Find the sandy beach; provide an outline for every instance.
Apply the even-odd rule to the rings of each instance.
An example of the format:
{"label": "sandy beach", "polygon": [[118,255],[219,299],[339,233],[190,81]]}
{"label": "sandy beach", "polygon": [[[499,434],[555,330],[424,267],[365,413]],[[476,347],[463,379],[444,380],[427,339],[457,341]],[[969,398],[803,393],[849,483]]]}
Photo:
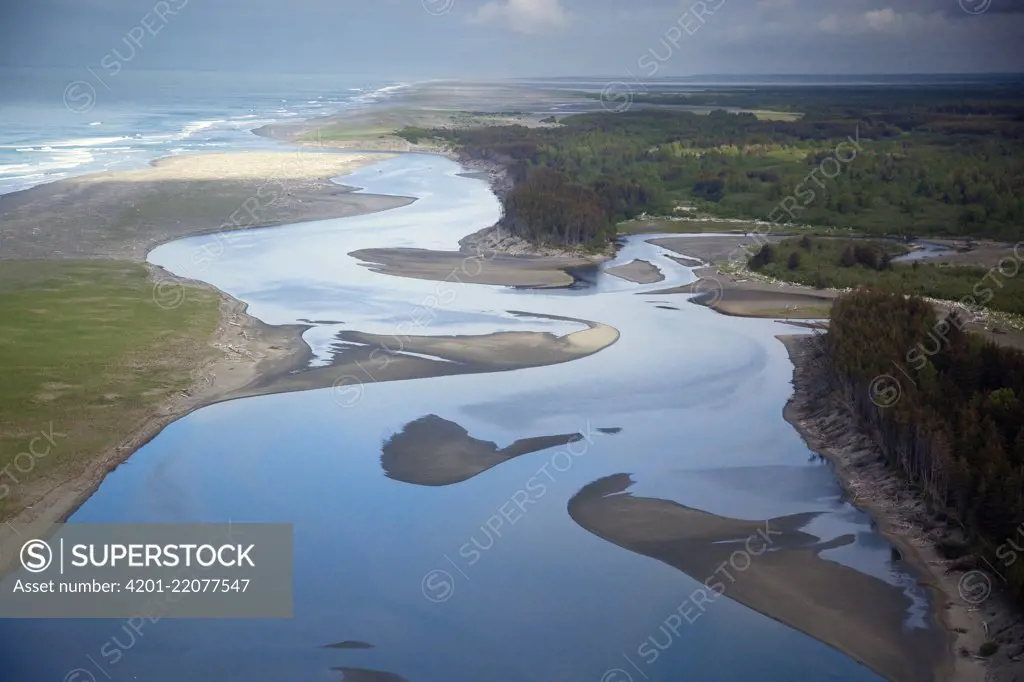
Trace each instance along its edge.
{"label": "sandy beach", "polygon": [[[86,175],[0,196],[0,259],[101,259],[141,263],[150,249],[162,242],[196,234],[354,215],[408,205],[413,199],[352,193],[352,189],[333,183],[330,179],[387,157],[377,154],[349,154],[283,151],[188,155],[161,159],[142,169]],[[220,300],[220,323],[207,341],[204,365],[189,368],[191,386],[183,392],[167,395],[153,415],[142,424],[125,424],[121,432],[110,434],[110,447],[72,465],[73,474],[54,470],[41,479],[27,479],[18,486],[18,499],[23,509],[9,520],[16,524],[48,524],[66,519],[97,488],[104,476],[171,422],[200,407],[222,400],[262,376],[273,376],[302,362],[309,352],[301,337],[303,327],[270,327],[246,314],[246,305],[206,284],[182,280],[149,264],[153,302],[159,305],[157,291],[184,298],[190,287],[214,291]]]}
{"label": "sandy beach", "polygon": [[343,154],[305,151],[247,152],[177,156],[158,160],[146,168],[86,175],[0,196],[0,259],[105,258],[142,262],[150,250],[163,242],[198,234],[350,216],[391,209],[411,203],[411,198],[356,193],[330,180],[383,159],[386,155],[366,153]]}
{"label": "sandy beach", "polygon": [[592,265],[591,261],[565,256],[515,256],[497,253],[475,255],[460,251],[436,251],[408,248],[359,249],[347,255],[362,261],[372,271],[395,276],[442,281],[537,288],[569,287],[576,280],[565,270]]}

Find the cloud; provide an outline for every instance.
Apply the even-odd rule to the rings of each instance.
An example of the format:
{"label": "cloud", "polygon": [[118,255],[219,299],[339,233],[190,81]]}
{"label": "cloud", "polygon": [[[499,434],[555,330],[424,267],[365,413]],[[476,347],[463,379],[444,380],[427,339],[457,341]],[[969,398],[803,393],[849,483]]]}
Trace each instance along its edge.
{"label": "cloud", "polygon": [[564,29],[569,23],[569,16],[558,0],[493,0],[483,6],[471,16],[470,20],[475,23],[491,23],[506,26],[517,32],[532,34],[539,34]]}
{"label": "cloud", "polygon": [[942,11],[935,11],[924,15],[912,12],[900,12],[890,7],[857,13],[843,14],[831,13],[821,18],[816,25],[821,32],[832,35],[845,34],[850,35],[868,33],[895,34],[919,34],[941,30],[946,26],[948,18]]}
{"label": "cloud", "polygon": [[866,23],[869,28],[876,31],[888,31],[893,29],[900,20],[901,16],[896,13],[892,8],[884,8],[886,9],[875,10],[866,12],[863,16]]}

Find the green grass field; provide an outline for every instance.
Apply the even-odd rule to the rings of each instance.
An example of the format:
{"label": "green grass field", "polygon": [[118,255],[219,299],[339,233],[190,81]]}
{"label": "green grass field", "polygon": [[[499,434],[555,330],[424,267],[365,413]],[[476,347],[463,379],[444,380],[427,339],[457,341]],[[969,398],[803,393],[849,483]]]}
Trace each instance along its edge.
{"label": "green grass field", "polygon": [[514,113],[480,113],[446,110],[394,108],[362,112],[308,131],[298,138],[304,141],[315,142],[346,142],[365,141],[394,135],[400,130],[407,128],[439,128],[458,129],[519,124],[528,124],[532,117]]}
{"label": "green grass field", "polygon": [[[50,481],[63,481],[81,471],[87,461],[121,440],[153,413],[158,403],[193,383],[192,370],[211,353],[208,341],[219,319],[219,300],[215,292],[192,286],[163,286],[156,292],[143,265],[108,261],[0,261],[0,408],[0,519],[12,516]],[[44,456],[26,455],[34,441],[35,454],[50,451]]]}

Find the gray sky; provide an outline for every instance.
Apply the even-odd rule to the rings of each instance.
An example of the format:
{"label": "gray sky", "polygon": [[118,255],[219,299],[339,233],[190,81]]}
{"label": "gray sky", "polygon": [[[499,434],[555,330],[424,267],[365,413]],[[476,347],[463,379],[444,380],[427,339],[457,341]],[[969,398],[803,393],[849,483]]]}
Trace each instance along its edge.
{"label": "gray sky", "polygon": [[134,49],[133,68],[170,68],[293,73],[314,72],[367,75],[394,79],[467,77],[472,78],[574,75],[658,77],[699,74],[1024,72],[1024,0],[703,0],[396,0],[20,0],[4,0],[0,9],[0,65],[95,67],[115,49],[123,59]]}

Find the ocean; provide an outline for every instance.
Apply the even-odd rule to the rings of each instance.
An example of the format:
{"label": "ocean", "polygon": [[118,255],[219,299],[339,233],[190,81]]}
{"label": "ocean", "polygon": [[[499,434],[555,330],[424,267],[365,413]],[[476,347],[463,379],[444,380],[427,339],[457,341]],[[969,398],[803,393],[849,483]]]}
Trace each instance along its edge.
{"label": "ocean", "polygon": [[157,158],[178,154],[278,147],[278,142],[255,135],[250,131],[265,124],[322,116],[378,102],[406,86],[401,83],[318,75],[242,74],[184,71],[123,71],[115,77],[94,75],[88,69],[0,69],[0,195],[81,174],[140,167]]}

